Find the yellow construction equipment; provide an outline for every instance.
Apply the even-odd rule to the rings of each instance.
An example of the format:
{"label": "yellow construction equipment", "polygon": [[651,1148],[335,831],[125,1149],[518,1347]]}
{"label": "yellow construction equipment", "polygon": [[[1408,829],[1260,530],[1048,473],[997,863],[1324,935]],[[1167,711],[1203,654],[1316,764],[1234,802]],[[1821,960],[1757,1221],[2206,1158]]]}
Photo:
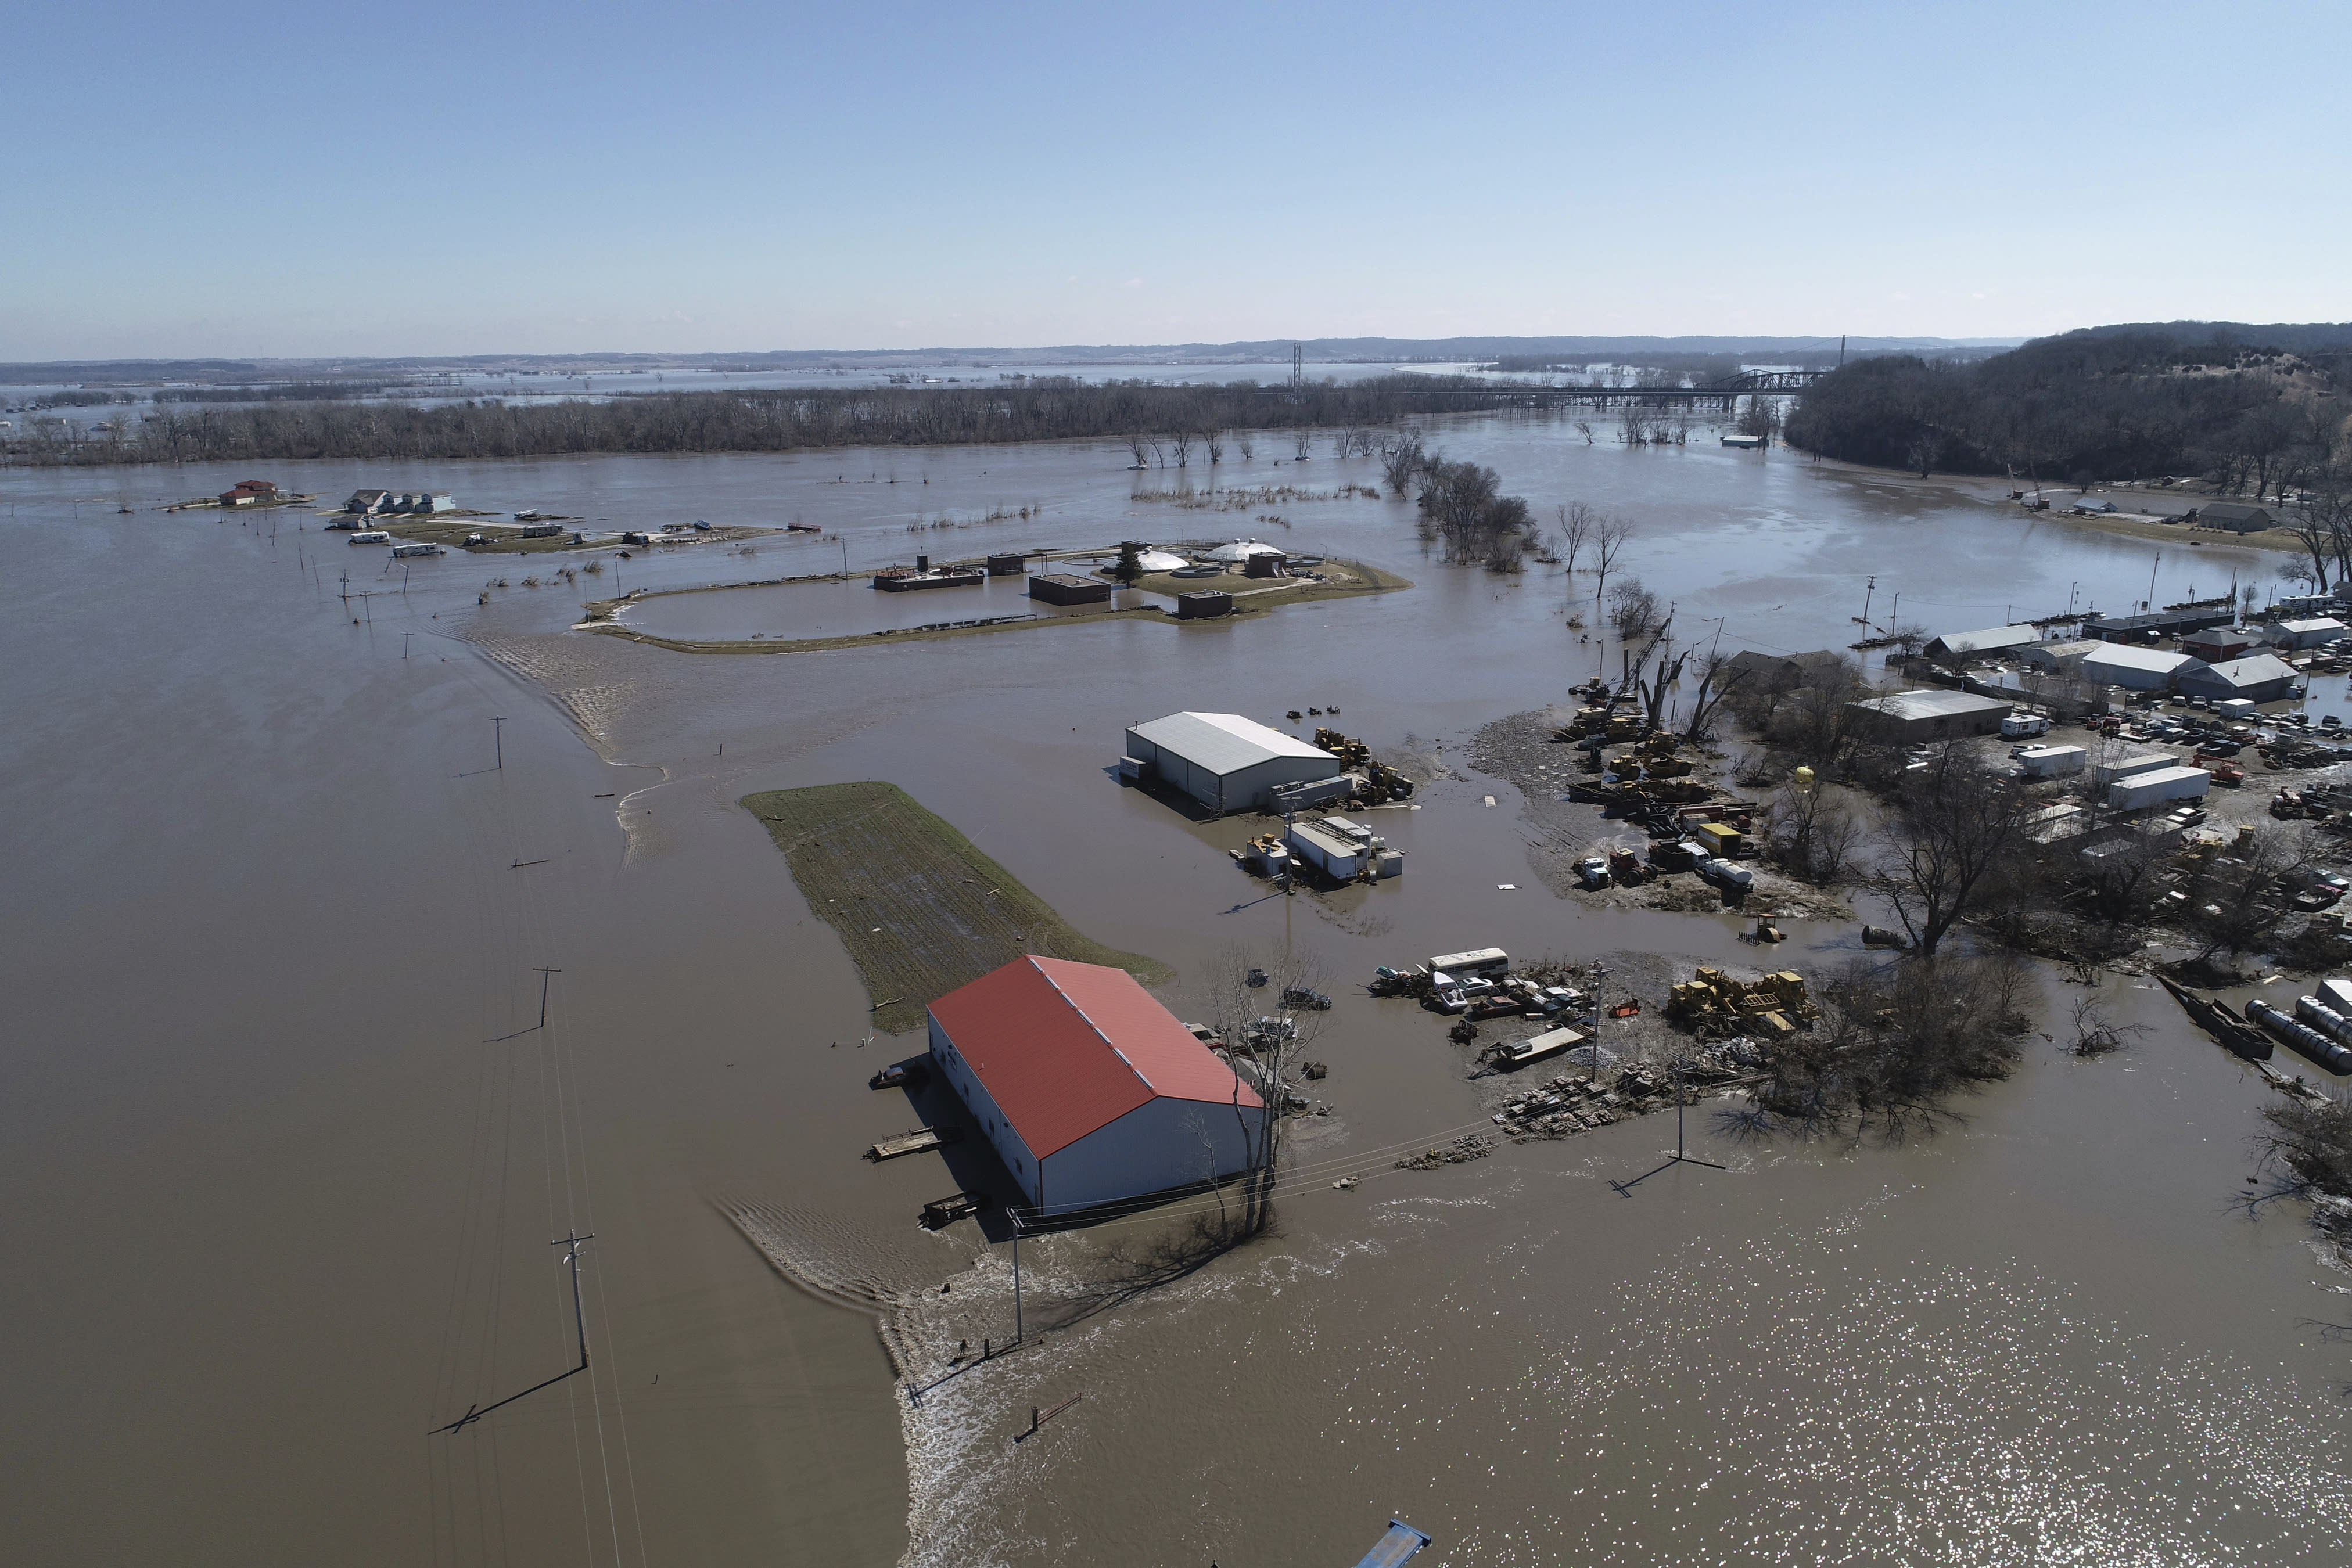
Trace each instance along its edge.
{"label": "yellow construction equipment", "polygon": [[1803,978],[1791,970],[1769,974],[1754,982],[1741,982],[1711,967],[1700,967],[1692,980],[1671,988],[1668,1013],[1705,1037],[1761,1032],[1777,1035],[1809,1027],[1820,1018],[1819,1009],[1807,998]]}

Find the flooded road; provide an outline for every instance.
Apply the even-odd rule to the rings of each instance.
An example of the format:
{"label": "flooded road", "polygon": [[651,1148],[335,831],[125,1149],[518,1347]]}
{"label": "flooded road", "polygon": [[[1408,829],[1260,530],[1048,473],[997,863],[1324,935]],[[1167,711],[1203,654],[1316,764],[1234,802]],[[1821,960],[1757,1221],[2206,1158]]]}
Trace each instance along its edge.
{"label": "flooded road", "polygon": [[[1482,1123],[1464,1059],[1425,1014],[1354,990],[1374,966],[1480,944],[1579,956],[1632,947],[1746,962],[1729,916],[1611,915],[1554,899],[1530,873],[1516,794],[1466,772],[1469,737],[1614,660],[1564,623],[1592,613],[1591,578],[1452,571],[1422,559],[1405,505],[1360,497],[1201,504],[1208,473],[1129,475],[1124,447],[435,465],[278,464],[257,475],[331,498],[375,484],[611,523],[813,521],[843,538],[642,550],[597,581],[525,588],[516,562],[444,558],[401,575],[301,515],[114,514],[254,476],[242,471],[7,473],[5,803],[13,831],[2,965],[17,1015],[4,1080],[9,1500],[30,1561],[1267,1563],[1353,1560],[1393,1512],[1438,1535],[1435,1562],[2340,1562],[2352,1532],[2325,1462],[2344,1442],[2343,1358],[2307,1325],[2346,1316],[2293,1211],[2237,1212],[2260,1088],[2185,1026],[2160,993],[2117,988],[2151,1032],[2123,1060],[2085,1066],[2041,1050],[1943,1134],[1901,1149],[1733,1145],[1693,1121],[1721,1173],[1684,1166],[1619,1195],[1673,1137],[1658,1118],[1425,1174],[1390,1170],[1394,1155]],[[868,778],[899,783],[1096,939],[1169,961],[1180,1015],[1230,943],[1311,949],[1335,978],[1327,1096],[1276,1236],[1141,1293],[1118,1291],[1166,1239],[1151,1223],[1023,1245],[1045,1343],[906,1398],[945,1371],[964,1322],[1010,1322],[1008,1249],[912,1219],[961,1178],[919,1158],[874,1168],[856,1151],[908,1124],[904,1099],[866,1091],[867,1000],[739,797],[750,790]],[[2283,555],[2155,545],[2018,515],[1972,482],[1911,483],[1775,454],[1627,450],[1545,420],[1472,419],[1432,432],[1538,507],[1582,498],[1640,525],[1624,567],[1730,645],[1793,651],[1851,642],[1868,579],[1936,631],[2061,610],[2074,591],[2108,609],[2274,578]],[[796,574],[1009,549],[1251,534],[1395,570],[1418,586],[1216,627],[1108,622],[812,654],[700,659],[566,630],[587,597]],[[1338,704],[1348,733],[1456,759],[1380,829],[1409,859],[1404,880],[1322,899],[1268,900],[1221,852],[1241,825],[1196,826],[1106,776],[1126,724],[1182,707],[1279,715]],[[579,1231],[591,1369],[451,1435],[426,1433],[573,1364],[572,1294],[553,1239]],[[1368,460],[1268,461],[1216,478],[1321,492],[1378,479]],[[1811,968],[1853,950],[1851,925],[1793,922],[1780,960]],[[739,1232],[730,1205],[775,1215],[802,1291]],[[1017,1448],[1027,1409],[1087,1397]],[[756,607],[758,590],[656,601]]]}

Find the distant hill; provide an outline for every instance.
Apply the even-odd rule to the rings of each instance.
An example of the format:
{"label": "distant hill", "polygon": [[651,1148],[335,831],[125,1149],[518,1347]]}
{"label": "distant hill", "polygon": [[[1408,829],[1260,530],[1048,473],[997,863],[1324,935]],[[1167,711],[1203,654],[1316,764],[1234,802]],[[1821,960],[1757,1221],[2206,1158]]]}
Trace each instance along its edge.
{"label": "distant hill", "polygon": [[2273,488],[2329,465],[2346,447],[2346,405],[2337,395],[2352,341],[2352,324],[2255,325],[2222,322],[2179,322],[2091,328],[2037,340],[1972,364],[1933,362],[1920,356],[1886,356],[1853,363],[1813,383],[1788,421],[1790,443],[1824,455],[1880,466],[1954,472],[2030,474],[2045,480],[2079,483],[2171,474],[2209,477],[2227,493]]}

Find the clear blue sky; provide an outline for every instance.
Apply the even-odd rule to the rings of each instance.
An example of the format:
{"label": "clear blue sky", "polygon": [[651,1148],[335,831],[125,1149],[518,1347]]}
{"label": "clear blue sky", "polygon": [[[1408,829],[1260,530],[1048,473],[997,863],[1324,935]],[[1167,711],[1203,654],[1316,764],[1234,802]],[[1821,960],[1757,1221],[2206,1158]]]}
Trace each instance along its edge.
{"label": "clear blue sky", "polygon": [[0,256],[0,359],[1024,345],[1327,336],[1658,332],[2006,335],[2149,319],[2344,319],[2350,316],[2344,86],[2352,5],[2331,4],[1182,5],[598,4],[28,4],[0,23],[7,90]]}

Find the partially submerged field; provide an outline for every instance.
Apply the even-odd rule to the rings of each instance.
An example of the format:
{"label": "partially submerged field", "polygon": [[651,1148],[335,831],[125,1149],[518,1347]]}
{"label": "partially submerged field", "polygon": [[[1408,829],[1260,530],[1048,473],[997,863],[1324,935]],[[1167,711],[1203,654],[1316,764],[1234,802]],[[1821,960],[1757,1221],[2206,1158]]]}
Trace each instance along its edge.
{"label": "partially submerged field", "polygon": [[1085,936],[950,825],[887,782],[865,781],[754,793],[740,802],[766,825],[811,908],[838,931],[873,1001],[876,1029],[888,1034],[919,1028],[930,1001],[1026,952],[1120,967],[1150,985],[1170,977],[1168,967],[1149,957],[1108,947]]}

